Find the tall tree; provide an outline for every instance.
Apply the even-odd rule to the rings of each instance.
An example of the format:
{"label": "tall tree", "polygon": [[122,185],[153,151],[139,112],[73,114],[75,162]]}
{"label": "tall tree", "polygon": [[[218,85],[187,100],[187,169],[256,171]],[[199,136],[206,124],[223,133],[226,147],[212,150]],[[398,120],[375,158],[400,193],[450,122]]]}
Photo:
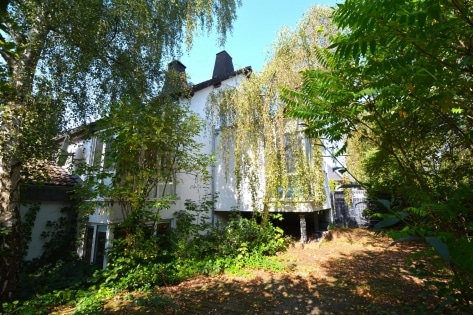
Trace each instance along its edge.
{"label": "tall tree", "polygon": [[160,69],[164,60],[177,53],[183,41],[192,44],[192,36],[199,31],[209,31],[215,26],[224,39],[236,15],[239,0],[193,1],[175,1],[141,0],[137,1],[117,0],[112,1],[88,0],[77,2],[66,0],[42,1],[12,0],[2,16],[1,25],[2,31],[0,53],[4,61],[2,65],[2,78],[7,84],[8,89],[2,87],[0,138],[1,150],[0,183],[1,192],[0,213],[1,242],[0,285],[0,295],[4,301],[12,297],[18,283],[21,245],[18,205],[18,185],[22,163],[34,158],[51,158],[51,136],[71,121],[86,121],[97,114],[97,108],[113,103],[124,97],[135,100],[152,99],[160,90],[162,73]]}
{"label": "tall tree", "polygon": [[307,133],[316,136],[323,136],[335,141],[354,138],[367,143],[364,157],[365,173],[368,177],[365,184],[375,196],[387,196],[391,203],[384,203],[391,212],[390,218],[380,226],[403,221],[407,224],[403,230],[394,234],[399,239],[421,238],[428,242],[454,271],[449,285],[451,297],[467,309],[472,300],[471,287],[473,280],[472,232],[473,212],[470,192],[472,188],[473,168],[471,99],[473,66],[471,32],[473,24],[473,8],[468,1],[394,1],[349,0],[338,6],[332,18],[341,31],[334,39],[330,50],[316,50],[320,60],[328,66],[326,70],[315,69],[304,73],[304,82],[300,91],[285,91],[285,99],[289,105],[289,116],[303,119],[308,123]]}
{"label": "tall tree", "polygon": [[[96,200],[103,205],[108,206],[118,205],[122,213],[123,220],[137,227],[142,227],[159,220],[160,211],[169,208],[175,201],[172,186],[176,185],[180,173],[195,176],[195,186],[202,182],[206,184],[208,179],[208,168],[211,162],[211,157],[200,152],[202,145],[195,140],[204,127],[204,122],[194,113],[190,111],[188,101],[191,97],[192,90],[187,84],[186,74],[171,69],[166,75],[164,88],[158,96],[144,103],[125,99],[116,104],[113,104],[96,124],[100,131],[95,134],[98,142],[102,144],[97,156],[97,161],[89,165],[84,161],[76,165],[76,172],[85,175],[85,180],[78,193],[84,200]],[[82,205],[87,210],[95,210],[96,205],[91,201]],[[87,209],[90,205],[94,209]]]}
{"label": "tall tree", "polygon": [[303,82],[299,72],[303,70],[323,66],[316,60],[312,46],[328,47],[329,43],[329,35],[335,32],[329,17],[332,10],[323,7],[315,6],[308,10],[294,30],[283,28],[274,44],[271,54],[261,73],[253,73],[236,88],[220,88],[210,95],[207,106],[208,121],[212,124],[212,128],[220,128],[220,145],[229,172],[231,162],[234,156],[234,172],[241,197],[241,191],[250,191],[252,206],[257,210],[265,210],[269,201],[278,203],[283,199],[297,201],[305,201],[312,200],[318,206],[322,206],[327,198],[323,187],[322,156],[318,141],[304,138],[297,120],[288,120],[284,115],[285,107],[280,98],[279,86],[297,87]]}

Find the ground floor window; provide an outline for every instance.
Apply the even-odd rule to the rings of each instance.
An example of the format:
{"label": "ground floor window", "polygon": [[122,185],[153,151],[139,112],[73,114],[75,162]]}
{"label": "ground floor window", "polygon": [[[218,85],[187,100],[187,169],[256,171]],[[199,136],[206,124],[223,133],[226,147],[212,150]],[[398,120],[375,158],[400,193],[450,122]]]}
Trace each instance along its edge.
{"label": "ground floor window", "polygon": [[167,233],[170,230],[171,226],[171,220],[162,220],[156,224],[156,228],[155,228],[157,236],[158,235],[163,235]]}
{"label": "ground floor window", "polygon": [[105,263],[105,257],[107,238],[107,225],[91,225],[87,226],[85,236],[85,243],[84,260],[96,265],[101,268],[103,268]]}
{"label": "ground floor window", "polygon": [[[105,268],[107,261],[106,251],[109,246],[112,236],[115,237],[122,238],[126,236],[127,231],[119,226],[113,226],[113,235],[109,228],[109,225],[101,224],[91,224],[86,227],[84,243],[83,260],[97,266],[100,268]],[[154,224],[147,225],[147,231],[149,237],[156,235],[161,236],[166,234],[172,228],[172,220],[162,220]]]}

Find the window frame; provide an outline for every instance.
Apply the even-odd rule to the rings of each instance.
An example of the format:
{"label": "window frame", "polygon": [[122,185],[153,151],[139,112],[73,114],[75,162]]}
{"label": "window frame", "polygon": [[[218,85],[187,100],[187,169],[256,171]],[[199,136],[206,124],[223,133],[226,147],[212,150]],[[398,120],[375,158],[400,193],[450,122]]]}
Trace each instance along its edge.
{"label": "window frame", "polygon": [[[87,261],[90,265],[96,265],[101,268],[105,268],[108,258],[106,253],[109,243],[109,225],[105,224],[87,224],[85,231],[84,240],[83,259]],[[98,235],[103,234],[105,235]]]}

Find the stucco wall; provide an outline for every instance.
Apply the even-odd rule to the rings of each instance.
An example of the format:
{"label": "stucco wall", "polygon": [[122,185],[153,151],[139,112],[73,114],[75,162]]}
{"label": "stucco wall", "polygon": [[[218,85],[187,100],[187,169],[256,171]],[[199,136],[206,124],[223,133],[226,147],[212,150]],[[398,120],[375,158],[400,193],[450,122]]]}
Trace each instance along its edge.
{"label": "stucco wall", "polygon": [[[25,255],[24,260],[29,261],[33,259],[38,258],[42,255],[43,251],[43,245],[45,244],[45,240],[40,235],[45,231],[47,222],[50,221],[56,221],[62,216],[61,211],[62,208],[69,206],[68,203],[59,202],[43,201],[40,205],[40,209],[37,213],[31,232],[31,241],[27,244],[28,248],[26,256]],[[32,204],[24,204],[20,206],[20,211],[23,221]]]}

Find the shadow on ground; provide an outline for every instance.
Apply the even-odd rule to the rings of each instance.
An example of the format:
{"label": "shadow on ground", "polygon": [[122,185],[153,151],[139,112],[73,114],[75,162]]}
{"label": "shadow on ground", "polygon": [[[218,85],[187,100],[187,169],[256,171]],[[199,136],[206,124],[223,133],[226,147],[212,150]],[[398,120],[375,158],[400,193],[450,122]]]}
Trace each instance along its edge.
{"label": "shadow on ground", "polygon": [[107,306],[107,314],[226,314],[398,314],[428,314],[441,313],[437,307],[440,303],[434,292],[428,288],[418,279],[409,273],[405,260],[409,254],[415,252],[417,248],[403,245],[376,251],[367,249],[348,254],[341,254],[321,262],[314,261],[318,266],[312,270],[308,269],[302,274],[295,270],[284,274],[275,274],[263,272],[257,272],[250,278],[221,277],[194,279],[173,287],[161,288],[155,291],[151,297],[141,298],[142,304],[136,302],[140,300],[117,302]]}

